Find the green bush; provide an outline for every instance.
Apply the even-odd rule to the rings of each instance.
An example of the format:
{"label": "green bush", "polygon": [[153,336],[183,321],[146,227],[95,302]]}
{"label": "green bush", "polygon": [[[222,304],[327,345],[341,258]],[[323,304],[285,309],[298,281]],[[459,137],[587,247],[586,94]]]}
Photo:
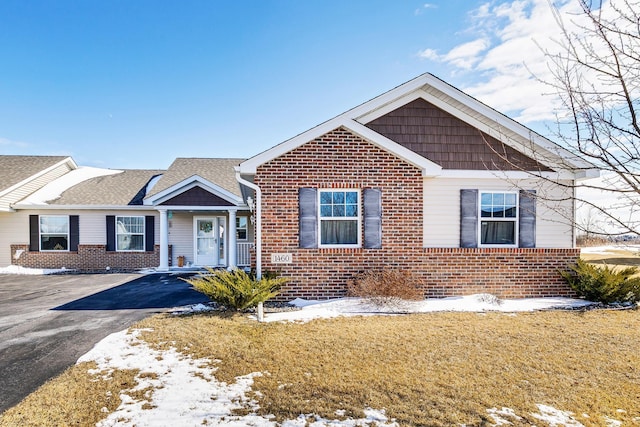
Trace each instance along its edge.
{"label": "green bush", "polygon": [[227,308],[238,310],[244,310],[255,306],[277,295],[282,284],[286,282],[287,278],[279,278],[271,274],[264,276],[259,280],[240,269],[228,270],[207,268],[207,272],[201,273],[194,277],[183,280],[192,285],[193,289],[204,294],[213,301]]}
{"label": "green bush", "polygon": [[414,278],[410,270],[393,269],[388,267],[381,270],[371,270],[365,271],[356,275],[351,279],[347,281],[347,295],[353,297],[362,297],[377,306],[402,306],[404,302],[411,300],[420,300],[424,299],[424,295],[419,286],[419,281]]}
{"label": "green bush", "polygon": [[609,304],[609,303],[636,302],[640,301],[640,277],[633,277],[638,271],[637,267],[632,267],[617,269],[605,265],[601,267],[590,264],[583,260],[579,259],[576,265],[572,266],[569,271],[560,271],[561,274],[576,293],[587,300]]}

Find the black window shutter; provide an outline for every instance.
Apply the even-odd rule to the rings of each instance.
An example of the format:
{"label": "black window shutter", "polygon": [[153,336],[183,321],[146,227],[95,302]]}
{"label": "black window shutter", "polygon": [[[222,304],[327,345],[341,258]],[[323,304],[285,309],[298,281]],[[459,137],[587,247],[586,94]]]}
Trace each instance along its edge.
{"label": "black window shutter", "polygon": [[318,219],[317,196],[317,189],[313,188],[299,188],[299,248],[318,248]]}
{"label": "black window shutter", "polygon": [[536,248],[536,243],[536,190],[520,190],[519,205],[519,247],[524,248]]}
{"label": "black window shutter", "polygon": [[382,247],[382,215],[381,190],[376,188],[363,189],[364,221],[364,248],[371,249],[378,249]]}
{"label": "black window shutter", "polygon": [[154,251],[154,244],[155,246],[154,238],[155,234],[154,231],[154,222],[155,216],[145,216],[145,251],[152,252]]}
{"label": "black window shutter", "polygon": [[478,235],[477,231],[478,223],[478,190],[474,189],[460,189],[460,247],[465,248],[471,248],[478,247]]}
{"label": "black window shutter", "polygon": [[39,215],[29,215],[30,240],[29,250],[33,252],[39,251]]}
{"label": "black window shutter", "polygon": [[116,249],[115,221],[115,216],[111,215],[106,215],[106,232],[107,238],[106,251],[115,251]]}
{"label": "black window shutter", "polygon": [[69,229],[70,233],[69,250],[72,251],[77,251],[79,242],[79,215],[69,215]]}

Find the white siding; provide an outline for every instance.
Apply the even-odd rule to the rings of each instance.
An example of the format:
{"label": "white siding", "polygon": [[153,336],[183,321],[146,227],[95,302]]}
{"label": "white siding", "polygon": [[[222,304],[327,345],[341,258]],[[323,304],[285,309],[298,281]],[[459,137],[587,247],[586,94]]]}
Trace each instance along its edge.
{"label": "white siding", "polygon": [[10,205],[23,199],[49,183],[70,171],[69,165],[65,162],[64,164],[60,165],[52,170],[33,180],[17,188],[13,191],[1,198],[0,199],[0,210],[6,210],[10,209]]}
{"label": "white siding", "polygon": [[6,266],[11,264],[10,244],[29,244],[29,215],[79,215],[79,244],[84,245],[94,244],[101,245],[106,245],[106,215],[155,215],[154,228],[154,238],[155,244],[159,244],[159,217],[157,211],[133,211],[129,210],[111,211],[59,210],[24,210],[11,213],[0,213],[0,259],[0,266]]}
{"label": "white siding", "polygon": [[555,184],[534,179],[509,181],[498,179],[465,179],[443,178],[424,178],[424,218],[423,241],[425,247],[459,247],[460,219],[460,189],[515,191],[519,189],[536,190],[539,197],[536,208],[537,212],[536,225],[536,248],[569,248],[573,246],[572,218],[573,204],[571,197],[571,189]]}
{"label": "white siding", "polygon": [[4,213],[0,212],[0,243],[0,265],[2,268],[11,264],[10,244],[29,244],[29,222],[28,215],[21,215],[18,213]]}
{"label": "white siding", "polygon": [[185,256],[185,263],[187,262],[194,263],[194,257],[193,218],[194,213],[182,213],[174,211],[171,219],[168,220],[169,224],[169,242],[172,246],[172,259],[173,265],[177,265],[177,256]]}
{"label": "white siding", "polygon": [[83,245],[94,244],[106,245],[106,215],[125,216],[154,216],[154,241],[156,245],[159,244],[159,216],[158,212],[153,210],[149,211],[113,210],[88,211],[82,210],[76,211],[63,211],[64,214],[75,215],[79,215],[79,244]]}

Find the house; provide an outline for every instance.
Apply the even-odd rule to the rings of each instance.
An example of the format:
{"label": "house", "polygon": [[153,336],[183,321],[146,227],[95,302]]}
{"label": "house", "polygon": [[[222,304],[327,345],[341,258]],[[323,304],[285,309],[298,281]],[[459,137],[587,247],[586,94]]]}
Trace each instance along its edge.
{"label": "house", "polygon": [[[249,220],[250,212],[233,168],[243,159],[176,159],[167,170],[119,170],[79,167],[69,158],[64,158],[71,165],[62,173],[41,177],[38,185],[23,190],[0,215],[0,262],[5,265],[10,263],[26,267],[76,269],[86,271],[127,270],[155,267],[165,269],[178,264],[178,256],[195,266],[249,266],[253,230]],[[47,160],[63,163],[62,159],[33,156],[0,156],[0,170],[6,165],[29,161],[43,167],[48,165]],[[34,180],[23,183],[8,196],[14,194]],[[43,175],[44,171],[37,171],[32,175]]]}
{"label": "house", "polygon": [[424,74],[249,159],[177,159],[165,170],[114,170],[79,167],[69,158],[0,155],[0,169],[18,160],[33,165],[21,175],[11,171],[0,195],[0,262],[32,267],[71,268],[86,270],[153,268],[164,270],[184,262],[190,266],[255,267],[258,272],[276,271],[290,279],[280,297],[326,298],[344,296],[346,281],[361,271],[386,267],[409,269],[423,284],[425,295],[433,297],[489,292],[504,297],[553,296],[572,294],[557,271],[575,262],[580,250],[575,247],[573,189],[574,182],[597,176],[597,169],[551,142],[430,74]]}
{"label": "house", "polygon": [[361,271],[389,267],[411,270],[423,283],[426,296],[437,297],[487,292],[504,297],[558,296],[572,294],[558,272],[576,261],[580,250],[575,248],[573,186],[576,181],[598,175],[593,166],[573,156],[555,144],[432,75],[427,73],[241,163],[237,169],[240,176],[253,185],[258,201],[256,244],[261,269],[277,271],[291,280],[282,297],[326,298],[344,296],[346,281]]}

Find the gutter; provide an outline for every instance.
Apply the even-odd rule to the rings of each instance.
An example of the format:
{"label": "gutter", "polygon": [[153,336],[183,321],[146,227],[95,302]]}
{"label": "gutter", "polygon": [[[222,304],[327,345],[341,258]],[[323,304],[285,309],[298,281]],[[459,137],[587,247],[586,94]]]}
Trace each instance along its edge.
{"label": "gutter", "polygon": [[260,187],[255,184],[244,179],[240,175],[240,166],[235,166],[236,181],[254,190],[256,195],[255,206],[255,216],[256,220],[255,225],[256,229],[255,233],[256,263],[256,277],[259,281],[262,277],[261,256],[262,249],[261,232],[261,201],[262,195]]}

